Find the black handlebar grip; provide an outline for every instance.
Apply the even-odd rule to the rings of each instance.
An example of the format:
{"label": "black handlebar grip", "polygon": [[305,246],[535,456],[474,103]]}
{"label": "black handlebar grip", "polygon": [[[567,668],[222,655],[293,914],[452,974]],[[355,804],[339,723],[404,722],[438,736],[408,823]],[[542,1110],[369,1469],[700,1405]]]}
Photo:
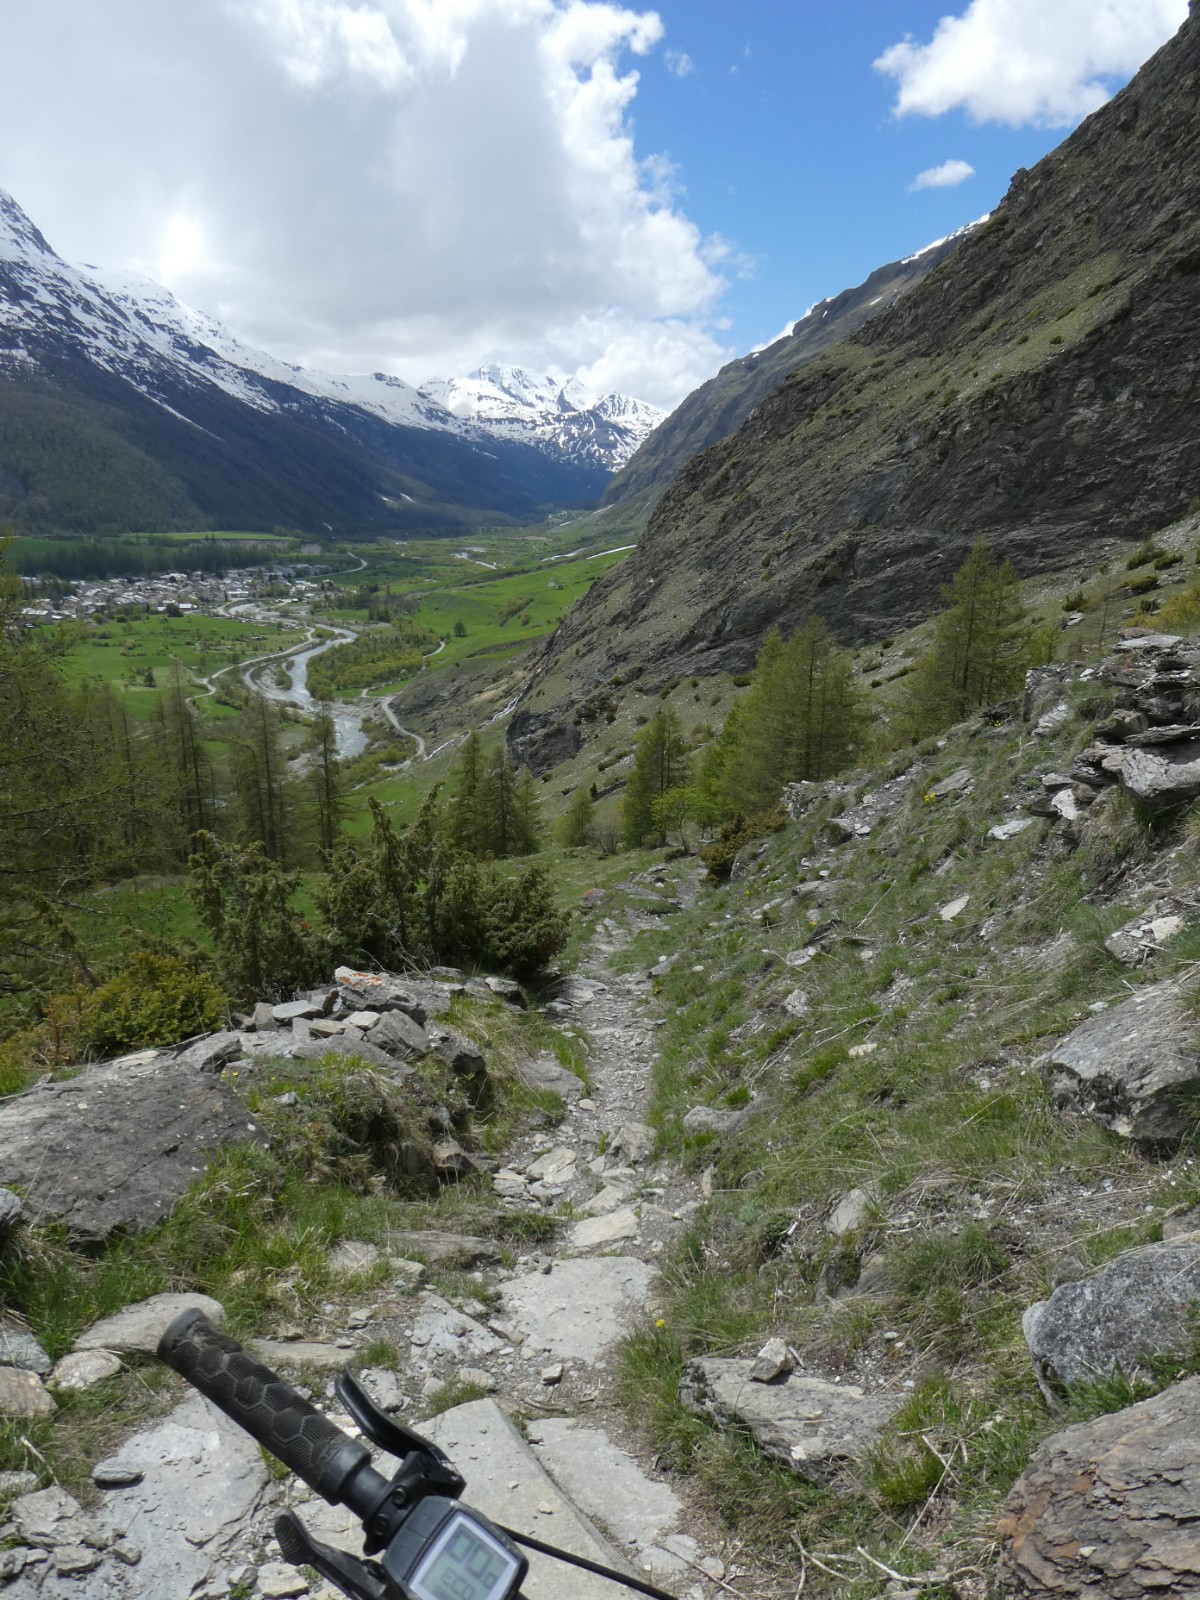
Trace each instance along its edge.
{"label": "black handlebar grip", "polygon": [[167,1327],[158,1344],[157,1355],[332,1504],[340,1502],[344,1488],[370,1458],[365,1446],[346,1435],[271,1371],[251,1357],[236,1341],[218,1329],[198,1309],[182,1313]]}

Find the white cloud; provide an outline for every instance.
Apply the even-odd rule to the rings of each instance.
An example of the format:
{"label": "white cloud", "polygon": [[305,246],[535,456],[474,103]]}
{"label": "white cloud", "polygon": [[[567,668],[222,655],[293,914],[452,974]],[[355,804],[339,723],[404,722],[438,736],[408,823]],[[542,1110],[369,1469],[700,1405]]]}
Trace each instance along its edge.
{"label": "white cloud", "polygon": [[664,54],[664,59],[669,71],[679,78],[684,78],[695,72],[696,68],[694,60],[687,52],[668,49]]}
{"label": "white cloud", "polygon": [[875,69],[897,80],[896,114],[939,115],[962,108],[976,121],[1054,127],[1072,125],[1100,106],[1110,95],[1113,79],[1124,80],[1175,32],[1187,15],[1187,0],[973,0],[961,16],[944,16],[927,44],[908,39],[891,47],[874,62]]}
{"label": "white cloud", "polygon": [[909,187],[913,192],[931,189],[954,188],[975,175],[975,170],[966,160],[950,159],[939,165],[921,172]]}
{"label": "white cloud", "polygon": [[145,0],[40,0],[36,7],[0,7],[0,58],[23,64],[6,82],[6,114],[0,126],[0,179],[66,257],[145,270],[249,339],[286,358],[345,371],[385,369],[415,380],[497,359],[601,373],[605,383],[669,406],[725,357],[715,313],[726,284],[721,259],[684,212],[671,164],[635,151],[629,114],[640,81],[630,62],[658,50],[664,34],[659,15],[597,0],[194,0],[182,7]]}

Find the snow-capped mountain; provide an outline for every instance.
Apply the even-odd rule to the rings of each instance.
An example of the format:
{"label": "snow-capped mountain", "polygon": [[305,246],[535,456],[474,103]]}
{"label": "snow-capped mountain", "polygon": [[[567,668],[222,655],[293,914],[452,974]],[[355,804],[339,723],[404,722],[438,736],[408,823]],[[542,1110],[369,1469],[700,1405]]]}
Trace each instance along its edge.
{"label": "snow-capped mountain", "polygon": [[[120,435],[119,453],[141,452],[130,471],[171,486],[175,502],[225,526],[290,525],[346,531],[458,528],[471,512],[529,517],[551,504],[592,502],[659,417],[651,408],[615,395],[595,403],[576,383],[516,377],[518,369],[486,368],[486,378],[418,389],[386,373],[340,376],[292,365],[254,348],[153,281],[64,262],[12,197],[0,191],[0,403],[21,409],[9,386],[34,384],[47,403],[71,400],[76,423],[84,402],[91,446],[75,451],[82,472],[97,452],[96,429]],[[46,498],[45,472],[9,450],[0,460],[1,515]],[[61,505],[46,513],[46,521],[64,526]]]}
{"label": "snow-capped mountain", "polygon": [[460,378],[430,380],[420,386],[419,393],[458,418],[477,424],[496,437],[527,442],[573,459],[597,465],[610,472],[619,471],[666,413],[640,400],[614,393],[598,398],[577,379],[533,374],[521,367],[490,364]]}

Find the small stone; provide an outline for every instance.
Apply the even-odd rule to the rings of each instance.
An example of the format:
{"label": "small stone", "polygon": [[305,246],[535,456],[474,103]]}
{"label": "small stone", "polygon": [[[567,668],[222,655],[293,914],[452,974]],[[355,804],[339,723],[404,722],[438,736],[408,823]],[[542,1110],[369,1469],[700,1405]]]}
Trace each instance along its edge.
{"label": "small stone", "polygon": [[761,1349],[748,1375],[750,1381],[767,1384],[773,1382],[795,1370],[795,1359],[785,1341],[780,1338],[772,1338]]}
{"label": "small stone", "polygon": [[299,1096],[293,1091],[288,1091],[274,1097],[274,1103],[282,1108],[287,1109],[296,1107],[299,1103]]}
{"label": "small stone", "polygon": [[132,1567],[140,1563],[143,1553],[140,1547],[124,1539],[119,1539],[110,1547],[112,1556],[125,1565]]}
{"label": "small stone", "polygon": [[994,826],[988,830],[987,837],[1000,842],[1004,842],[1016,837],[1034,825],[1034,820],[1030,818],[1016,818]]}
{"label": "small stone", "polygon": [[872,1204],[871,1196],[861,1188],[852,1188],[841,1198],[825,1223],[826,1231],[836,1237],[858,1232],[869,1220]]}
{"label": "small stone", "polygon": [[466,1366],[458,1369],[456,1376],[460,1382],[478,1390],[485,1394],[493,1394],[497,1388],[497,1381],[491,1373],[484,1369]]}
{"label": "small stone", "polygon": [[644,1122],[630,1122],[621,1125],[609,1145],[609,1153],[623,1155],[628,1163],[636,1165],[648,1160],[653,1153],[656,1142],[655,1130]]}
{"label": "small stone", "polygon": [[519,983],[511,979],[500,977],[486,977],[483,982],[493,994],[509,1003],[525,1010],[527,1004],[525,995]]}
{"label": "small stone", "polygon": [[27,1471],[0,1472],[0,1499],[6,1499],[31,1493],[37,1489],[38,1479],[35,1473]]}
{"label": "small stone", "polygon": [[554,1363],[541,1369],[539,1376],[542,1384],[548,1387],[555,1386],[562,1382],[565,1374],[565,1366],[561,1363]]}
{"label": "small stone", "polygon": [[25,1568],[30,1553],[23,1549],[5,1549],[0,1552],[0,1582],[8,1582],[20,1575]]}
{"label": "small stone", "polygon": [[310,1018],[320,1015],[321,1007],[308,1000],[296,1000],[275,1005],[272,1009],[272,1016],[276,1023],[290,1023],[297,1018]]}
{"label": "small stone", "polygon": [[577,1152],[573,1149],[565,1146],[554,1149],[531,1164],[527,1172],[528,1179],[552,1182],[562,1181],[567,1175],[572,1175],[577,1159]]}
{"label": "small stone", "polygon": [[0,1187],[0,1239],[4,1238],[24,1217],[24,1205],[19,1196],[9,1189]]}
{"label": "small stone", "polygon": [[966,908],[970,900],[970,894],[964,894],[941,907],[939,913],[942,922],[949,922],[955,920]]}
{"label": "small stone", "polygon": [[309,1593],[309,1582],[297,1568],[282,1562],[268,1562],[258,1570],[258,1588],[263,1600],[287,1600]]}
{"label": "small stone", "polygon": [[93,1467],[91,1477],[98,1488],[109,1489],[131,1487],[141,1482],[144,1476],[144,1471],[139,1465],[113,1457],[98,1463]]}
{"label": "small stone", "polygon": [[57,1408],[53,1398],[46,1389],[40,1376],[36,1373],[13,1367],[0,1367],[0,1417],[23,1418],[45,1417],[53,1414]]}
{"label": "small stone", "polygon": [[576,1251],[596,1248],[639,1236],[640,1228],[636,1212],[629,1206],[606,1215],[588,1218],[574,1224],[570,1233],[570,1246]]}
{"label": "small stone", "polygon": [[799,1020],[808,1016],[811,1010],[811,1002],[807,993],[803,989],[797,988],[789,993],[783,1001],[783,1008],[786,1014],[795,1020]]}
{"label": "small stone", "polygon": [[388,1368],[369,1368],[360,1373],[360,1379],[370,1396],[381,1409],[390,1413],[402,1409],[404,1402],[404,1394],[397,1374]]}
{"label": "small stone", "polygon": [[748,1117],[745,1109],[729,1109],[698,1105],[687,1112],[682,1123],[685,1132],[691,1134],[710,1132],[720,1134],[736,1132],[743,1126]]}
{"label": "small stone", "polygon": [[260,1033],[278,1031],[279,1024],[274,1015],[274,1009],[269,1002],[258,1002],[254,1008],[252,1021],[254,1030]]}
{"label": "small stone", "polygon": [[371,1271],[383,1257],[379,1247],[369,1242],[349,1239],[343,1239],[328,1253],[327,1264],[332,1271],[348,1274],[359,1274]]}
{"label": "small stone", "polygon": [[343,1019],[345,1025],[358,1028],[366,1032],[374,1028],[381,1019],[381,1013],[371,1010],[356,1010]]}
{"label": "small stone", "polygon": [[400,1257],[389,1257],[389,1265],[394,1281],[402,1285],[415,1288],[425,1280],[426,1270],[423,1264]]}
{"label": "small stone", "polygon": [[81,1545],[57,1546],[52,1553],[52,1558],[57,1575],[61,1577],[78,1577],[92,1571],[100,1564],[101,1556],[99,1552]]}
{"label": "small stone", "polygon": [[868,1041],[849,1047],[847,1054],[850,1059],[860,1059],[870,1056],[878,1050],[879,1046],[876,1041]]}
{"label": "small stone", "polygon": [[11,1319],[2,1319],[0,1323],[0,1366],[12,1366],[36,1373],[43,1376],[51,1370],[52,1361],[40,1343],[29,1330]]}

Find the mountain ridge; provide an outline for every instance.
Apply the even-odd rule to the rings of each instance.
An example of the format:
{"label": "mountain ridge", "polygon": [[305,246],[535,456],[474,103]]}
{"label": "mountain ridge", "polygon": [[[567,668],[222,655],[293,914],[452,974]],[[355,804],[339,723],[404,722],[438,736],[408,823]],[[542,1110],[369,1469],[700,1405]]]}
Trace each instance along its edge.
{"label": "mountain ridge", "polygon": [[[119,458],[131,501],[141,507],[139,526],[157,522],[262,527],[283,523],[319,532],[454,532],[488,518],[532,519],[554,506],[594,504],[616,462],[631,453],[638,435],[636,420],[620,426],[581,412],[572,427],[494,428],[484,419],[461,418],[402,380],[386,374],[343,376],[309,371],[255,349],[151,280],[67,264],[13,198],[0,190],[0,512],[33,529],[65,526],[93,532],[106,518],[86,511],[88,499],[121,521],[96,457]],[[63,456],[73,463],[77,482],[64,488]],[[24,419],[36,407],[42,431],[36,438]],[[47,459],[53,435],[59,460]]]}
{"label": "mountain ridge", "polygon": [[1137,537],[1174,519],[1200,490],[1200,133],[1194,108],[1200,91],[1200,18],[1194,13],[1126,88],[1029,172],[1019,172],[993,218],[948,254],[918,286],[775,389],[734,433],[691,461],[661,496],[637,552],[590,591],[544,650],[509,736],[527,760],[582,735],[570,711],[614,676],[640,675],[647,684],[677,674],[745,670],[770,626],[792,629],[819,612],[846,644],[875,642],[923,619],[974,539],[984,536],[1023,573],[1068,566],[1101,540]]}

